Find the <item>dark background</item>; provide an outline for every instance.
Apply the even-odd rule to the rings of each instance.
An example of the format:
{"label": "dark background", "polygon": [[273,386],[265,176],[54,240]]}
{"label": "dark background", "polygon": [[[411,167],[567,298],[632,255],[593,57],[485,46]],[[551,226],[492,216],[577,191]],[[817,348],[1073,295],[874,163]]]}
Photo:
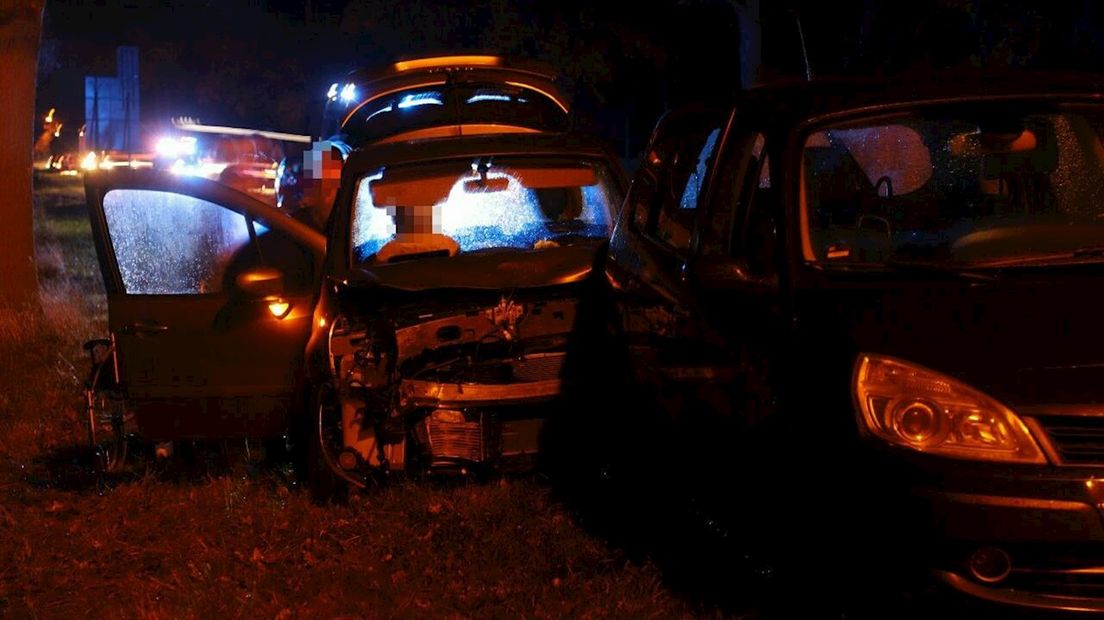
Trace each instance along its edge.
{"label": "dark background", "polygon": [[[664,0],[634,3],[531,0],[307,0],[156,1],[152,0],[50,0],[46,7],[40,58],[38,107],[42,113],[55,106],[68,134],[83,122],[83,76],[115,74],[115,46],[131,44],[140,48],[141,116],[145,128],[167,123],[170,117],[189,116],[208,123],[317,134],[326,88],[352,69],[428,53],[466,51],[492,52],[553,63],[575,100],[578,126],[604,137],[628,160],[637,154],[659,114],[685,100],[725,96],[739,87],[742,48],[739,23],[755,13],[741,0]],[[921,0],[913,2],[762,0],[758,3],[762,63],[756,79],[768,81],[801,75],[803,68],[793,12],[800,15],[815,75],[849,73],[897,75],[955,66],[1059,67],[1093,71],[1104,59],[1100,10],[1089,0],[1040,2],[981,0]]]}

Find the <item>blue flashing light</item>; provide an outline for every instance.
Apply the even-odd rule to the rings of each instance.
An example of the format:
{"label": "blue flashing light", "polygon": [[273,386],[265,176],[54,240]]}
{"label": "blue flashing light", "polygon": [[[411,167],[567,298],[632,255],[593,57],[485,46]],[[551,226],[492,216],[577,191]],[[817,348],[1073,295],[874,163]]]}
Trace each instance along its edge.
{"label": "blue flashing light", "polygon": [[347,83],[341,88],[340,97],[344,103],[349,103],[355,100],[357,96],[357,93],[355,84]]}

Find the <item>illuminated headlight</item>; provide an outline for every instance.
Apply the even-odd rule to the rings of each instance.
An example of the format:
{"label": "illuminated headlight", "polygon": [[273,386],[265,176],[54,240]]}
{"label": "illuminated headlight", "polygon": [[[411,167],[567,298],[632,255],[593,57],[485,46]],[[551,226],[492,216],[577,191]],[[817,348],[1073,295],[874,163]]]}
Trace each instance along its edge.
{"label": "illuminated headlight", "polygon": [[936,455],[965,459],[1002,462],[1045,463],[1046,459],[1023,422],[1015,413],[992,398],[954,379],[931,370],[898,359],[868,354],[859,356],[854,376],[854,392],[863,427],[873,435],[889,443]]}

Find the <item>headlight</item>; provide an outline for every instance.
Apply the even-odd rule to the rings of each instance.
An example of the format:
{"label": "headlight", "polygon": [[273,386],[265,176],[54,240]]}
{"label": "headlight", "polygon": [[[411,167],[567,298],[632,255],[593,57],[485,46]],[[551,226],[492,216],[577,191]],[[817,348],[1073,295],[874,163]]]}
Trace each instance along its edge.
{"label": "headlight", "polygon": [[854,376],[854,392],[863,426],[875,436],[890,443],[937,455],[974,460],[1027,463],[1046,463],[1046,459],[1024,424],[1015,413],[992,398],[954,379],[923,367],[889,357],[865,354],[859,357]]}

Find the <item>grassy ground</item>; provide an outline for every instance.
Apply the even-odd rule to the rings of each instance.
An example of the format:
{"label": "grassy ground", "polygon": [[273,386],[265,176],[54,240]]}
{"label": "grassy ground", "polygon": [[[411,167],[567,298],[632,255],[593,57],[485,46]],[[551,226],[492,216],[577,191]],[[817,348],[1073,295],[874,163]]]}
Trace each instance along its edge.
{"label": "grassy ground", "polygon": [[662,618],[718,615],[672,595],[652,563],[631,562],[583,529],[538,478],[509,479],[461,486],[402,483],[354,497],[346,506],[317,506],[280,472],[230,466],[182,476],[150,469],[104,488],[87,471],[80,418],[81,378],[86,364],[80,343],[106,334],[105,303],[78,179],[47,176],[36,181],[36,230],[44,315],[0,315],[0,617],[278,618],[504,617],[513,618]]}

